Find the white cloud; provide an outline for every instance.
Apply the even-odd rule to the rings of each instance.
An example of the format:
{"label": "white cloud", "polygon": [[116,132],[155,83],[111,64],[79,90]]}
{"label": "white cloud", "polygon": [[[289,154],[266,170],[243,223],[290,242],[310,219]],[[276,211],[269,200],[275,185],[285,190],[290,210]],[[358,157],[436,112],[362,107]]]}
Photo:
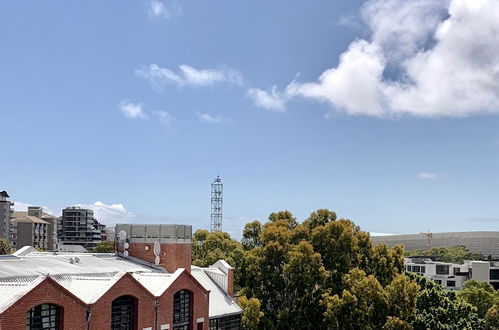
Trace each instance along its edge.
{"label": "white cloud", "polygon": [[174,120],[174,117],[170,114],[168,112],[162,111],[156,111],[155,113],[158,117],[160,123],[165,127],[169,129],[171,126]]}
{"label": "white cloud", "polygon": [[296,94],[297,85],[294,79],[285,89],[283,92],[278,91],[277,86],[272,86],[269,92],[258,88],[250,88],[247,92],[247,97],[251,99],[256,106],[272,111],[279,112],[285,112],[286,104],[290,98]]}
{"label": "white cloud", "polygon": [[[371,32],[370,39],[355,39],[340,57],[339,66],[323,71],[317,82],[295,83],[289,97],[305,97],[330,104],[333,111],[342,111],[349,115],[365,115],[383,117],[410,115],[420,117],[462,117],[488,113],[499,113],[499,43],[499,0],[370,0],[361,8],[361,16]],[[275,102],[277,109],[283,110],[285,105],[276,97],[267,99]]]}
{"label": "white cloud", "polygon": [[425,172],[427,171],[423,172],[422,172],[417,175],[417,178],[425,180],[436,180],[440,178],[440,177],[437,173],[429,172]]}
{"label": "white cloud", "polygon": [[127,100],[122,100],[119,107],[121,111],[127,118],[136,119],[143,119],[147,118],[147,116],[144,111],[144,104],[140,103],[132,103],[131,101]]}
{"label": "white cloud", "polygon": [[220,115],[212,115],[208,113],[204,113],[198,112],[197,111],[195,112],[197,116],[199,121],[204,123],[213,124],[225,122],[230,121]]}
{"label": "white cloud", "polygon": [[94,216],[99,222],[108,226],[113,226],[117,223],[128,223],[135,222],[137,215],[129,211],[125,208],[123,204],[119,203],[113,204],[106,204],[102,202],[98,201],[92,204],[78,204],[76,205],[82,208],[94,210]]}
{"label": "white cloud", "polygon": [[217,83],[230,83],[239,85],[243,84],[243,75],[238,71],[228,67],[222,67],[218,69],[196,69],[187,65],[180,65],[178,73],[170,69],[161,67],[153,63],[146,67],[143,67],[135,70],[135,75],[149,80],[154,87],[160,90],[162,90],[166,84],[171,83],[181,86],[211,86]]}
{"label": "white cloud", "polygon": [[150,18],[155,19],[163,18],[167,19],[173,16],[173,15],[180,14],[182,11],[181,7],[176,3],[172,3],[168,8],[167,6],[163,1],[151,1],[148,12]]}

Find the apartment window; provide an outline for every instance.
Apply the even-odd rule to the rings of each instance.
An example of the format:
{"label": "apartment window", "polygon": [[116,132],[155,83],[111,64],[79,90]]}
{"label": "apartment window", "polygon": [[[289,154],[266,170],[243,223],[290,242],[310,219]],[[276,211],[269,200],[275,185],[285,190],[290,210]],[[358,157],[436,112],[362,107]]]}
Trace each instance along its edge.
{"label": "apartment window", "polygon": [[455,281],[447,281],[447,287],[455,287],[456,285]]}
{"label": "apartment window", "polygon": [[112,311],[111,330],[136,330],[136,299],[131,296],[122,296],[115,299],[112,303]]}
{"label": "apartment window", "polygon": [[412,271],[412,267],[409,265],[407,265],[406,268],[407,271],[411,272]]}
{"label": "apartment window", "polygon": [[425,266],[421,266],[421,273],[424,274],[425,272]]}
{"label": "apartment window", "polygon": [[434,280],[436,284],[437,284],[441,285],[442,283],[442,281],[440,280]]}
{"label": "apartment window", "polygon": [[436,267],[436,274],[443,275],[448,275],[449,273],[449,265],[445,265],[437,264]]}
{"label": "apartment window", "polygon": [[413,266],[412,269],[413,272],[419,273],[420,271],[420,266]]}
{"label": "apartment window", "polygon": [[32,309],[27,312],[26,319],[26,330],[60,330],[61,326],[61,320],[60,322],[61,314],[61,309],[59,306],[52,304],[42,304],[32,308]]}
{"label": "apartment window", "polygon": [[191,318],[192,312],[191,303],[192,294],[187,290],[183,289],[174,294],[173,326],[173,330],[191,330]]}

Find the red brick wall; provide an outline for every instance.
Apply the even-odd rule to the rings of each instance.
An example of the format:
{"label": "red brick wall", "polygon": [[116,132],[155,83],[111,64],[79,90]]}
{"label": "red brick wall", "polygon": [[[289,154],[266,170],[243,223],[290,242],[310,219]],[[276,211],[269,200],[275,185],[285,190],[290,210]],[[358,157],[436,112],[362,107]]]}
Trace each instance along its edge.
{"label": "red brick wall", "polygon": [[192,316],[192,329],[197,329],[196,319],[204,317],[203,330],[208,330],[209,324],[209,291],[206,291],[188,272],[183,272],[169,288],[164,293],[159,299],[159,303],[158,312],[159,316],[158,321],[158,327],[163,324],[170,324],[170,329],[173,329],[173,300],[174,294],[180,290],[185,289],[191,291],[192,295],[193,305],[191,306],[193,311]]}
{"label": "red brick wall", "polygon": [[40,304],[46,303],[53,304],[63,307],[62,314],[63,330],[80,330],[85,329],[86,315],[86,308],[83,304],[64,292],[60,286],[50,279],[46,279],[0,315],[0,330],[15,330],[26,329],[26,313],[32,308]]}
{"label": "red brick wall", "polygon": [[109,329],[111,328],[111,317],[112,301],[117,298],[124,295],[129,295],[135,297],[138,303],[137,310],[138,314],[137,323],[137,329],[142,329],[148,327],[152,327],[154,330],[154,308],[155,298],[149,294],[147,290],[140,285],[130,274],[126,274],[94,304],[90,306],[92,313],[90,324],[92,330]]}
{"label": "red brick wall", "polygon": [[[161,243],[160,262],[160,266],[163,266],[168,272],[173,273],[179,268],[185,268],[189,273],[191,266],[191,259],[192,245],[187,243],[183,244],[179,243]],[[131,256],[154,263],[155,257],[153,250],[153,243],[136,243],[134,242],[130,244],[128,251]]]}
{"label": "red brick wall", "polygon": [[227,280],[228,286],[227,291],[228,295],[232,297],[234,294],[234,269],[228,269]]}

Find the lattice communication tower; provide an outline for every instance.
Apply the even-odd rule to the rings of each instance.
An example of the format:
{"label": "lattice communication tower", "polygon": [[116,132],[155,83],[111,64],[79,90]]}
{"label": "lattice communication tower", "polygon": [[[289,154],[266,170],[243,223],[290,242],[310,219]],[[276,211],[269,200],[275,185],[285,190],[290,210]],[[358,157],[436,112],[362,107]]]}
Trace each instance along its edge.
{"label": "lattice communication tower", "polygon": [[223,185],[219,176],[217,176],[211,185],[211,232],[218,231],[222,231],[222,218],[223,196]]}

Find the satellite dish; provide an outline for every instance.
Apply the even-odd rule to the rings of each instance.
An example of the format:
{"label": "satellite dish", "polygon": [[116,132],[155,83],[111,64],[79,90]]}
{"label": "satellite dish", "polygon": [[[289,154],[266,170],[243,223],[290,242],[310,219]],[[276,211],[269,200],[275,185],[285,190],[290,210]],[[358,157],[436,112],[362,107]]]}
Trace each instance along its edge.
{"label": "satellite dish", "polygon": [[120,230],[119,234],[118,232],[118,237],[121,242],[125,241],[127,236],[127,235],[126,231],[122,230]]}
{"label": "satellite dish", "polygon": [[161,257],[157,256],[155,258],[155,264],[158,265],[160,264],[160,258]]}
{"label": "satellite dish", "polygon": [[153,251],[155,256],[157,257],[159,256],[161,251],[161,247],[159,241],[155,241],[154,244]]}
{"label": "satellite dish", "polygon": [[124,249],[128,249],[129,247],[129,243],[127,242],[125,242],[123,246],[124,246]]}
{"label": "satellite dish", "polygon": [[126,259],[129,255],[129,252],[125,250],[123,253],[123,254]]}

